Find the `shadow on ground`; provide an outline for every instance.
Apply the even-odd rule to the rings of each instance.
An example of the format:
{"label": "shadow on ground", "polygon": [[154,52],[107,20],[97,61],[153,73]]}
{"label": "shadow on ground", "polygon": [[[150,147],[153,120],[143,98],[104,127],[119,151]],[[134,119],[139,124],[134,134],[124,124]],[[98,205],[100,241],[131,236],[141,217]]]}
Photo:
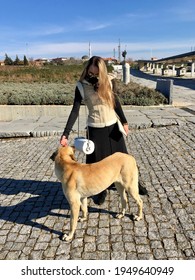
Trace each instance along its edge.
{"label": "shadow on ground", "polygon": [[[66,213],[70,209],[69,204],[64,195],[62,190],[61,183],[57,182],[44,181],[24,180],[18,180],[12,179],[0,178],[0,195],[3,196],[2,204],[0,207],[0,219],[14,223],[26,225],[46,231],[57,235],[60,237],[62,236],[62,232],[49,227],[44,224],[44,219],[42,223],[36,221],[36,220],[49,216],[61,217],[65,219],[70,219],[70,215],[62,214],[62,212]],[[100,208],[92,206],[88,208],[89,212],[99,212],[103,213],[108,214],[114,217],[117,216],[115,212]],[[4,203],[7,206],[3,206]],[[131,220],[133,218],[130,216]]]}
{"label": "shadow on ground", "polygon": [[[61,184],[57,182],[38,181],[26,180],[0,179],[0,191],[1,195],[5,195],[6,206],[0,206],[0,217],[1,219],[15,223],[27,225],[57,234],[57,235],[61,235],[62,233],[49,228],[43,224],[36,222],[36,219],[42,218],[48,215],[63,215],[51,211],[60,208],[65,209],[69,209],[69,205],[64,196],[61,188]],[[63,214],[64,218],[68,218],[69,217]],[[7,205],[10,204],[10,206]]]}

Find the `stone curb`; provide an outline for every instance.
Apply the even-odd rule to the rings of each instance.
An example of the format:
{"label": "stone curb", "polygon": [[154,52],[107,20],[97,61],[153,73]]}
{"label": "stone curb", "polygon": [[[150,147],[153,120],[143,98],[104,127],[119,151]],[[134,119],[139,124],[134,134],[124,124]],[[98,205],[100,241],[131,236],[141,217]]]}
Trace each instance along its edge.
{"label": "stone curb", "polygon": [[[30,137],[35,137],[39,138],[39,137],[58,136],[56,135],[60,136],[62,135],[62,131],[49,131],[51,130],[43,131],[45,130],[41,131],[19,132],[0,132],[0,139],[7,138],[11,138]],[[129,123],[129,128],[132,129],[145,129],[159,127],[163,127],[175,125],[181,125],[175,120],[162,120],[164,121],[160,120],[157,119],[153,121],[149,121],[148,123]],[[82,130],[79,132],[83,133],[84,131]]]}
{"label": "stone curb", "polygon": [[[170,126],[178,126],[183,125],[189,122],[195,123],[195,106],[191,106],[184,108],[173,108],[175,107],[161,108],[158,107],[154,108],[132,108],[134,109],[125,108],[125,113],[130,129],[143,129],[163,127]],[[67,118],[45,116],[38,119],[20,119],[9,122],[0,122],[0,138],[33,137],[42,137],[60,135],[62,134]],[[86,125],[86,115],[82,114],[79,121],[80,125],[79,131],[84,133]],[[78,132],[78,123],[77,121],[73,127],[73,132]]]}

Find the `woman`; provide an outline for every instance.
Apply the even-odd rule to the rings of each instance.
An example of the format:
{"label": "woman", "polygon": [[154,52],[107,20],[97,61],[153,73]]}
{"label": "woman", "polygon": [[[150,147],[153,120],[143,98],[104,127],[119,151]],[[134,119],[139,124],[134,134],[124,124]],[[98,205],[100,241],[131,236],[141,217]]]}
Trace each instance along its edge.
{"label": "woman", "polygon": [[[89,60],[85,68],[82,73],[79,81],[82,85],[84,93],[84,101],[88,109],[89,113],[87,121],[89,139],[93,141],[95,145],[95,150],[92,154],[86,155],[86,163],[93,163],[99,161],[108,156],[116,152],[128,153],[122,133],[119,130],[117,122],[117,114],[127,135],[129,131],[127,121],[117,96],[114,92],[112,77],[107,72],[107,68],[103,59],[97,56],[92,56]],[[77,85],[75,92],[75,96],[72,110],[69,117],[60,142],[62,146],[66,146],[68,143],[68,136],[78,116],[81,103],[83,98]],[[107,191],[105,190],[96,196],[95,202],[98,204],[102,204],[106,198]],[[143,188],[139,193],[145,194],[146,190]]]}

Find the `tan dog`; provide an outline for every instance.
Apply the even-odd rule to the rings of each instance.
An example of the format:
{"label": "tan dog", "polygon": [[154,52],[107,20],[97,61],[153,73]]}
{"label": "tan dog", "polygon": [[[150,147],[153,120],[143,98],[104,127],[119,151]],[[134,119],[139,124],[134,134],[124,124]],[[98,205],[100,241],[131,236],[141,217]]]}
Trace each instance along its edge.
{"label": "tan dog", "polygon": [[71,212],[70,231],[68,235],[64,234],[62,239],[69,242],[73,237],[77,224],[80,208],[82,211],[82,217],[80,221],[86,220],[87,216],[87,197],[95,195],[101,192],[107,188],[113,183],[115,183],[116,188],[121,197],[122,209],[121,213],[117,215],[117,218],[122,218],[125,214],[127,200],[126,191],[134,198],[138,206],[138,215],[133,218],[138,221],[142,218],[142,209],[143,203],[139,195],[138,188],[138,171],[135,159],[130,155],[118,152],[96,163],[91,164],[79,163],[74,159],[74,147],[67,146],[65,147],[60,147],[57,152],[52,155],[51,159],[55,160],[55,171],[57,178],[61,181],[64,194],[70,205]]}

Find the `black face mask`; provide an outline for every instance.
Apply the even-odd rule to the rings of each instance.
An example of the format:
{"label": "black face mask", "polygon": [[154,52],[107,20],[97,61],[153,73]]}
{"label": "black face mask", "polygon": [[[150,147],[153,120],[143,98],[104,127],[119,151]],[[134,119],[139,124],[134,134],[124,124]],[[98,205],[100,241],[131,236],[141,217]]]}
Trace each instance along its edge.
{"label": "black face mask", "polygon": [[97,84],[98,82],[98,77],[95,76],[87,75],[85,79],[90,83],[93,85]]}

